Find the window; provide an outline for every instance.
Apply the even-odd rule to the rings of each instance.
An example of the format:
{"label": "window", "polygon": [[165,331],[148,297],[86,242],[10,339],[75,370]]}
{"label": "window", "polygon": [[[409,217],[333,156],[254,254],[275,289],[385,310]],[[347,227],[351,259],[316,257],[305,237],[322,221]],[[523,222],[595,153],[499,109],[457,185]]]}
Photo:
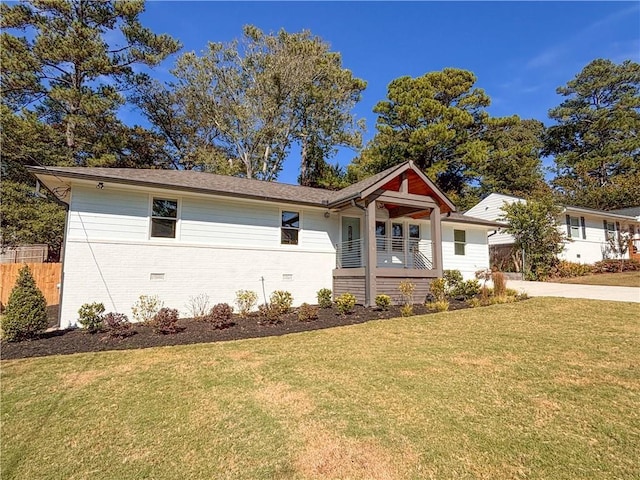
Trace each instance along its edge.
{"label": "window", "polygon": [[566,223],[567,237],[573,239],[580,239],[578,238],[586,239],[586,225],[584,217],[574,217],[566,214]]}
{"label": "window", "polygon": [[462,230],[454,230],[454,251],[455,255],[465,255],[466,235],[466,231]]}
{"label": "window", "polygon": [[575,239],[580,238],[580,221],[578,217],[569,217],[569,237]]}
{"label": "window", "polygon": [[412,240],[419,240],[420,238],[420,226],[411,224],[409,226],[409,238]]}
{"label": "window", "polygon": [[398,251],[403,252],[403,224],[399,223],[392,223],[392,251]]}
{"label": "window", "polygon": [[376,235],[376,245],[377,249],[382,250],[386,250],[386,222],[380,221],[376,221],[376,229],[375,227]]}
{"label": "window", "polygon": [[152,203],[151,228],[151,237],[156,238],[176,238],[176,231],[178,212],[178,204],[177,200],[157,198],[153,198]]}
{"label": "window", "polygon": [[281,244],[297,245],[300,226],[300,216],[299,212],[287,211],[282,211],[281,220]]}
{"label": "window", "polygon": [[610,222],[605,220],[604,223],[606,238],[606,240],[611,240],[615,238],[616,227],[614,222]]}

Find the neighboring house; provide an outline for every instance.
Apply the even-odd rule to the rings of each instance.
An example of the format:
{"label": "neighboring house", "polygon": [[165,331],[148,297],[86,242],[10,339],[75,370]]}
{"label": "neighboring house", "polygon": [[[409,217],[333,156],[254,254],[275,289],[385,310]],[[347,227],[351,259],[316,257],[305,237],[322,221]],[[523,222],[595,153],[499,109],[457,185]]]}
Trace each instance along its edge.
{"label": "neighboring house", "polygon": [[69,207],[63,253],[63,281],[59,324],[63,328],[76,323],[78,307],[87,302],[103,302],[107,310],[127,313],[141,294],[157,294],[166,306],[177,308],[185,315],[188,298],[206,292],[213,302],[233,303],[239,289],[258,291],[261,300],[275,290],[291,291],[295,303],[315,303],[318,289],[331,287],[335,296],[345,292],[354,293],[361,304],[372,305],[377,294],[385,293],[397,298],[399,282],[407,278],[416,284],[416,301],[425,298],[431,279],[442,276],[443,269],[459,269],[467,279],[489,266],[487,232],[501,226],[495,222],[478,219],[455,213],[455,207],[419,169],[409,161],[339,191],[334,191],[190,171],[62,167],[30,167],[32,174]]}
{"label": "neighboring house", "polygon": [[[611,252],[609,239],[616,237],[619,232],[628,232],[633,240],[633,244],[625,256],[626,259],[633,255],[634,249],[640,241],[640,207],[611,211],[596,210],[569,206],[565,206],[557,220],[559,227],[566,235],[568,240],[561,255],[562,259],[574,262],[589,264],[614,256]],[[492,221],[499,221],[504,214],[502,208],[505,203],[521,202],[525,199],[502,194],[492,193],[464,214]],[[498,230],[489,236],[489,245],[500,245],[513,244],[514,240],[512,236]]]}

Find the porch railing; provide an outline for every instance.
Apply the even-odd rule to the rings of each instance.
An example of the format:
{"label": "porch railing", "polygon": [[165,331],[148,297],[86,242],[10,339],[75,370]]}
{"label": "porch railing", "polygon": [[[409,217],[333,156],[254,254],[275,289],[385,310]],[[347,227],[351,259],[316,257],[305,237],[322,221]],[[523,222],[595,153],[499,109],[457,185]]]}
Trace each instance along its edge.
{"label": "porch railing", "polygon": [[336,268],[358,268],[363,266],[363,239],[357,239],[336,244]]}
{"label": "porch railing", "polygon": [[[378,237],[376,241],[376,266],[382,268],[406,268],[426,270],[432,270],[432,245],[430,241],[425,240]],[[336,245],[336,268],[356,268],[364,266],[364,257],[363,240],[359,239],[340,243]]]}

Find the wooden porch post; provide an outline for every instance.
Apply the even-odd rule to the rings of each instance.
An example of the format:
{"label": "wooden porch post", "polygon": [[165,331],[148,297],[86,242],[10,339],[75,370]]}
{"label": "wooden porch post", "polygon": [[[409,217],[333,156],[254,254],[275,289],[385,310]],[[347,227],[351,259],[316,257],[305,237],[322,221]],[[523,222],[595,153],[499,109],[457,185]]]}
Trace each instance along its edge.
{"label": "wooden porch post", "polygon": [[376,233],[375,228],[376,208],[376,204],[375,200],[370,200],[366,207],[365,216],[365,254],[366,258],[365,267],[365,306],[373,306],[376,294],[376,280],[375,273],[377,264],[376,253]]}
{"label": "wooden porch post", "polygon": [[439,206],[436,206],[431,209],[430,216],[430,225],[432,245],[432,269],[436,272],[438,277],[441,278],[443,274],[442,255],[442,242],[441,219],[440,210]]}

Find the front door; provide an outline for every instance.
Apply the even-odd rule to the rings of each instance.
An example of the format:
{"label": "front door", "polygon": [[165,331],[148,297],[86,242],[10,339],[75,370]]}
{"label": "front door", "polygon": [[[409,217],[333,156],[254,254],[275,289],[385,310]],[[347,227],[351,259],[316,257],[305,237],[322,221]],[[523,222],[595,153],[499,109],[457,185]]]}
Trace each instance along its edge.
{"label": "front door", "polygon": [[360,219],[353,217],[342,217],[342,233],[341,256],[341,268],[356,268],[362,266],[362,243],[360,235]]}

